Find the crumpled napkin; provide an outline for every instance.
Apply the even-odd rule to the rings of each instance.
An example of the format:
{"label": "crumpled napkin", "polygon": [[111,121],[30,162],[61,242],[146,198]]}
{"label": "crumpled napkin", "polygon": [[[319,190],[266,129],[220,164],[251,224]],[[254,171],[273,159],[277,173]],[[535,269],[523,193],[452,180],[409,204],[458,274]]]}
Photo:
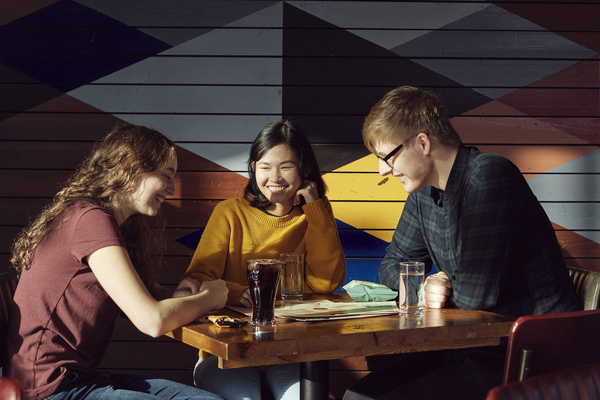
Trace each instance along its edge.
{"label": "crumpled napkin", "polygon": [[394,299],[398,296],[398,292],[391,289],[385,285],[372,282],[353,280],[342,287],[354,301],[385,301]]}

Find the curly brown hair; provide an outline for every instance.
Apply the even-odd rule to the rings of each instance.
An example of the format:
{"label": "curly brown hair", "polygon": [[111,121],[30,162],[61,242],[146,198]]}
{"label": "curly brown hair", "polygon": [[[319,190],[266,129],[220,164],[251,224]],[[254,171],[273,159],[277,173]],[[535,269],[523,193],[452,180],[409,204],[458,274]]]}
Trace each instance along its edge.
{"label": "curly brown hair", "polygon": [[[91,153],[78,168],[48,206],[44,208],[37,218],[22,230],[13,243],[10,262],[19,274],[30,267],[32,255],[37,247],[51,230],[61,214],[76,202],[83,201],[102,207],[112,213],[111,203],[117,196],[133,191],[137,176],[144,173],[154,173],[176,156],[175,144],[158,131],[142,126],[127,124],[118,124],[101,140],[96,143]],[[166,246],[162,236],[166,222],[160,213],[157,217],[152,218],[137,214],[127,219],[120,227],[131,261],[145,284],[150,289],[154,280],[154,270],[157,263],[162,261],[162,255]]]}

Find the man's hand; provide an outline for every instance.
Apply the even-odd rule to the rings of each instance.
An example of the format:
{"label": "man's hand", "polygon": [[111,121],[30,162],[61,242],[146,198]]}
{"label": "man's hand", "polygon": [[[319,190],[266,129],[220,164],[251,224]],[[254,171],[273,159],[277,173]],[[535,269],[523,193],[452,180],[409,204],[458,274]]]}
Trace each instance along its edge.
{"label": "man's hand", "polygon": [[438,273],[428,276],[423,287],[424,291],[424,305],[429,308],[443,308],[448,297],[451,293],[452,287],[451,283],[447,275],[443,272],[438,272]]}

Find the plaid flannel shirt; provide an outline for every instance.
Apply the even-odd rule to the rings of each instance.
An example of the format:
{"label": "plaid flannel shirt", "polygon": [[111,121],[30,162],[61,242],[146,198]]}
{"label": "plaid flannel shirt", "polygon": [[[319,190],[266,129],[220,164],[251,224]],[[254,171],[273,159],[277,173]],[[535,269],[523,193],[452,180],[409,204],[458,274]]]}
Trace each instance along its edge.
{"label": "plaid flannel shirt", "polygon": [[429,186],[409,195],[400,220],[379,270],[381,282],[398,291],[398,263],[405,260],[425,262],[429,271],[432,265],[449,276],[453,290],[445,306],[455,306],[466,309],[480,309],[513,316],[571,311],[580,309],[554,230],[546,214],[516,166],[503,157],[481,152],[474,147],[461,146],[444,191]]}

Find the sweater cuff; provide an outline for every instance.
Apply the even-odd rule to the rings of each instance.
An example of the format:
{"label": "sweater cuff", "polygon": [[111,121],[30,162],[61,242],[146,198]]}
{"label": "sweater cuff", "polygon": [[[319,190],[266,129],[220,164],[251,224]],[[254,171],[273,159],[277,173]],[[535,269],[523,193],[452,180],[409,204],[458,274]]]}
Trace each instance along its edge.
{"label": "sweater cuff", "polygon": [[319,199],[307,204],[302,206],[303,211],[307,218],[309,222],[327,220],[331,220],[331,216],[326,208],[324,204],[323,199]]}
{"label": "sweater cuff", "polygon": [[227,303],[229,305],[241,306],[239,299],[243,291],[244,290],[240,290],[236,287],[237,288],[229,288]]}

